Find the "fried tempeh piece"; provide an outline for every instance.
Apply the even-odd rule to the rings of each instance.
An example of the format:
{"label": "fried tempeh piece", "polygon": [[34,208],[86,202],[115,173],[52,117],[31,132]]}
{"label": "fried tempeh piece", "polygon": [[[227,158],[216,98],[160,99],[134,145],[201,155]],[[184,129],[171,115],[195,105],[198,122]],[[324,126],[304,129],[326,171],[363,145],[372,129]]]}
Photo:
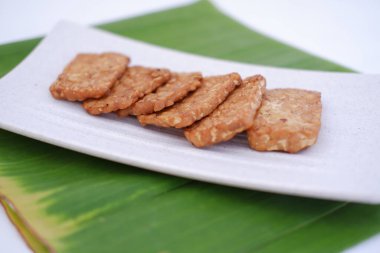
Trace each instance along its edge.
{"label": "fried tempeh piece", "polygon": [[130,107],[126,109],[117,111],[118,115],[122,117],[129,115],[137,115],[148,114],[160,111],[163,109],[172,105],[176,102],[182,99],[190,92],[195,90],[201,86],[202,75],[198,72],[194,73],[172,73],[171,79],[164,85],[160,87],[153,93],[147,95]]}
{"label": "fried tempeh piece", "polygon": [[143,125],[151,124],[162,127],[168,127],[183,128],[191,125],[196,121],[208,115],[220,104],[221,104],[234,89],[242,83],[241,78],[239,74],[235,73],[230,73],[232,74],[208,77],[203,79],[202,86],[190,95],[181,101],[175,104],[171,107],[161,112],[147,115],[142,115],[138,116],[139,122]]}
{"label": "fried tempeh piece", "polygon": [[296,89],[275,89],[267,91],[265,95],[261,106],[254,121],[253,127],[248,130],[248,138],[250,147],[256,150],[263,151],[272,151],[277,150],[291,153],[295,153],[315,143],[317,139],[320,127],[321,111],[322,111],[321,100],[321,95],[319,92]]}
{"label": "fried tempeh piece", "polygon": [[244,79],[242,85],[232,92],[232,94],[209,115],[185,130],[185,136],[195,147],[203,147],[226,141],[232,138],[237,134],[253,126],[254,117],[261,104],[262,97],[265,92],[266,81],[261,75],[257,75]]}
{"label": "fried tempeh piece", "polygon": [[91,114],[95,115],[99,114],[106,113],[128,108],[140,98],[149,93],[150,93],[160,86],[166,83],[170,79],[171,73],[166,69],[149,68],[138,66],[129,67],[126,72],[110,91],[107,95],[99,99],[91,99],[87,100],[83,103],[83,107]]}
{"label": "fried tempeh piece", "polygon": [[115,83],[122,75],[125,71],[129,63],[129,58],[121,54],[115,53],[103,53],[101,54],[78,54],[65,68],[58,78],[50,87],[50,91],[53,97],[57,99],[64,99],[72,101],[82,101],[89,98],[98,98],[103,96]]}

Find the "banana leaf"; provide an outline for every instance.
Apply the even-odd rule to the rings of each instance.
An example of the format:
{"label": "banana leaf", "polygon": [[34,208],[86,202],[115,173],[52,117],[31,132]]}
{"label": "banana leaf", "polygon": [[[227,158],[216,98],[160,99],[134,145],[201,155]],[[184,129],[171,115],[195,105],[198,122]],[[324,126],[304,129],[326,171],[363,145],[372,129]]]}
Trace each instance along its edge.
{"label": "banana leaf", "polygon": [[[88,156],[27,138],[4,130],[0,130],[0,201],[25,240],[34,252],[245,252],[339,252],[380,232],[380,206],[375,206],[288,196],[234,188],[200,182],[156,173]],[[102,29],[118,34],[175,49],[216,58],[283,67],[332,71],[351,71],[345,68],[283,44],[247,28],[222,14],[207,1],[201,1],[191,5],[98,26]],[[25,57],[39,42],[38,38],[0,46],[0,76],[4,75]]]}

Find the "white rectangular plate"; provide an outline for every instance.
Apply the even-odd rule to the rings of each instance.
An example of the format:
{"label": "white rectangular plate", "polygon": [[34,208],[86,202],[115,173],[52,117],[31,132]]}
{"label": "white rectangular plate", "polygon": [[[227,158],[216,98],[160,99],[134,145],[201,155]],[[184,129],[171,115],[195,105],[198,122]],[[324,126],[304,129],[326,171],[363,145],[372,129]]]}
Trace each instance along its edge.
{"label": "white rectangular plate", "polygon": [[[25,60],[10,73],[0,80],[0,127],[32,138],[91,155],[164,173],[205,181],[245,188],[312,197],[380,204],[380,76],[280,69],[218,60],[183,53],[155,46],[66,22],[61,22],[55,28]],[[198,149],[189,144],[178,130],[141,127],[134,118],[119,119],[113,115],[95,117],[89,115],[81,108],[80,104],[56,100],[51,97],[48,88],[65,66],[78,52],[103,52],[116,51],[131,56],[133,64],[164,67],[179,71],[201,71],[206,75],[221,74],[235,71],[240,73],[243,77],[259,73],[267,78],[268,88],[283,87],[291,87],[315,90],[322,92],[322,127],[317,144],[306,150],[294,155],[276,152],[257,152],[249,149],[244,135],[240,135],[228,142],[206,149]]]}

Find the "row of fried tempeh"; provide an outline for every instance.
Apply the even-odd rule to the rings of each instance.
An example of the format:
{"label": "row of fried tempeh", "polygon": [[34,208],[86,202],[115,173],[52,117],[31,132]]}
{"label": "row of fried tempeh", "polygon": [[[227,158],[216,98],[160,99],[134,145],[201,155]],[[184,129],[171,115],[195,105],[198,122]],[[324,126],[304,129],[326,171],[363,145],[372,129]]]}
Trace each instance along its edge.
{"label": "row of fried tempeh", "polygon": [[248,130],[249,145],[253,148],[259,150],[281,150],[293,153],[315,143],[319,131],[321,107],[319,92],[291,89],[281,89],[266,91],[266,82],[263,76],[257,75],[242,80],[239,74],[233,73],[218,76],[202,77],[202,73],[174,73],[166,69],[149,68],[138,66],[127,67],[130,61],[128,57],[115,53],[104,53],[102,54],[79,54],[64,70],[55,83],[49,88],[54,98],[75,101],[83,101],[83,107],[91,114],[96,115],[104,113],[116,112],[119,116],[136,115],[142,125],[150,124],[162,127],[184,128],[185,137],[194,145],[198,147],[203,147],[229,140],[239,133]]}

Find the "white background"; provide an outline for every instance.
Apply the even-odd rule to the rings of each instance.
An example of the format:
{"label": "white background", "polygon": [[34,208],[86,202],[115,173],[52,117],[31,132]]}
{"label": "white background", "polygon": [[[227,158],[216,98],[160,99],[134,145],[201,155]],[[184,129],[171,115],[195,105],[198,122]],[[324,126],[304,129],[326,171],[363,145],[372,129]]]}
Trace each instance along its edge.
{"label": "white background", "polygon": [[[213,0],[214,4],[224,12],[244,24],[254,29],[281,41],[363,73],[380,73],[380,1],[373,0],[357,1],[324,0],[314,1],[288,0],[258,0],[250,1],[236,0],[232,1],[224,0]],[[49,31],[58,20],[63,19],[69,20],[84,24],[97,24],[122,18],[135,16],[192,2],[188,0],[167,0],[155,1],[141,0],[137,1],[113,0],[102,1],[98,0],[86,0],[78,1],[72,0],[60,1],[38,0],[30,1],[14,0],[0,0],[0,44],[43,35]],[[19,253],[31,252],[23,242],[15,229],[8,220],[2,208],[0,208],[0,242],[1,248],[5,252]],[[378,253],[380,246],[380,235],[347,251],[351,253],[368,252]]]}

